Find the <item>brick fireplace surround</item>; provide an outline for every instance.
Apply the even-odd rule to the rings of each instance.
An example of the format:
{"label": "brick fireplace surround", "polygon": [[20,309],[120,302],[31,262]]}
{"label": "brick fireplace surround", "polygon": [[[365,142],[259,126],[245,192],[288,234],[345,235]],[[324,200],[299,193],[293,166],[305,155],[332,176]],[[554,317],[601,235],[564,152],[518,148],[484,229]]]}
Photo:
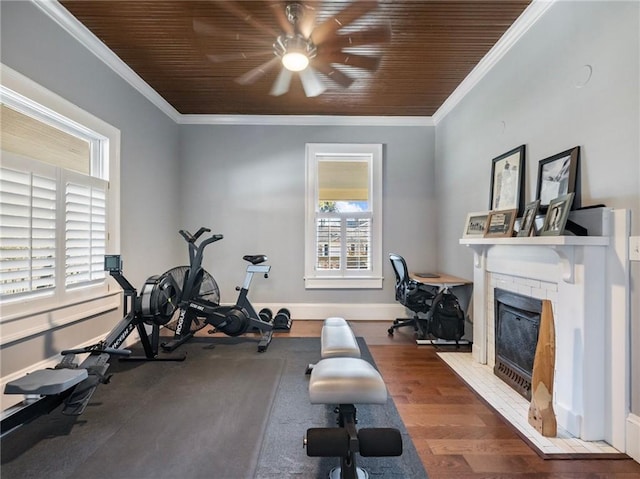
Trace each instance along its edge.
{"label": "brick fireplace surround", "polygon": [[[561,436],[580,439],[590,452],[627,452],[628,442],[630,354],[629,347],[629,274],[628,241],[630,229],[630,213],[626,210],[613,210],[604,208],[578,219],[589,222],[589,231],[592,236],[580,237],[572,236],[516,238],[497,238],[461,239],[460,243],[472,249],[474,254],[473,333],[473,351],[465,368],[471,367],[470,375],[493,374],[495,359],[494,330],[494,287],[539,299],[552,300],[556,335],[556,355],[554,385],[554,407]],[[459,358],[454,360],[450,353],[445,359],[456,370],[455,362],[465,363]],[[506,418],[512,422],[527,423],[525,408],[524,417]],[[588,448],[590,441],[606,447]]]}

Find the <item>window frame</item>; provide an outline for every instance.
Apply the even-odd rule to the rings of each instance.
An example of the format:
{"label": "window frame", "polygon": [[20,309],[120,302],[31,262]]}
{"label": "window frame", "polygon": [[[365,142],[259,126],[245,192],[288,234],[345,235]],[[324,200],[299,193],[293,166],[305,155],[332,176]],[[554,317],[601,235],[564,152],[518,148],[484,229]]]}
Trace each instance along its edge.
{"label": "window frame", "polygon": [[[305,236],[305,289],[382,289],[382,270],[382,223],[382,195],[383,149],[382,144],[368,144],[310,143],[306,146],[306,155]],[[344,271],[340,270],[317,270],[316,218],[327,215],[317,211],[319,194],[318,179],[318,164],[320,160],[327,157],[344,158],[352,157],[357,161],[367,160],[370,165],[369,185],[371,208],[371,235],[370,252],[371,270],[359,270]],[[352,213],[328,214],[327,216],[352,217],[366,216],[370,214]],[[346,248],[346,236],[343,235],[342,251]]]}
{"label": "window frame", "polygon": [[[91,175],[86,178],[92,185],[96,180],[106,182],[107,205],[106,212],[106,254],[119,252],[120,246],[120,131],[112,126],[8,67],[0,63],[0,102],[13,109],[64,131],[89,140],[91,151]],[[81,286],[69,287],[65,284],[64,249],[65,230],[58,225],[56,238],[62,238],[62,256],[58,247],[56,263],[56,284],[51,294],[18,295],[14,298],[5,298],[2,302],[1,324],[53,311],[61,312],[66,308],[112,296],[107,278]],[[10,153],[3,153],[3,167],[27,171],[33,163],[47,164]],[[68,178],[83,174],[52,165],[48,165],[59,171],[57,214],[64,213],[64,186]],[[90,311],[97,314],[101,308],[96,306]],[[108,304],[103,310],[112,309],[112,302]]]}

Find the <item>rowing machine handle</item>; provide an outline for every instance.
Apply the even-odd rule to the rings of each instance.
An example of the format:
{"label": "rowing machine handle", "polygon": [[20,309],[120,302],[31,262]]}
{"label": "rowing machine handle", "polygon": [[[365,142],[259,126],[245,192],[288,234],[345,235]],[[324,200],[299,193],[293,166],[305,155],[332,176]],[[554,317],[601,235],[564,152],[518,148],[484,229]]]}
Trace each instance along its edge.
{"label": "rowing machine handle", "polygon": [[94,345],[81,348],[64,350],[59,353],[63,356],[74,354],[82,354],[86,353],[93,354],[99,354],[106,353],[111,355],[126,356],[131,356],[131,351],[127,349],[119,349],[108,347],[104,347],[97,345]]}

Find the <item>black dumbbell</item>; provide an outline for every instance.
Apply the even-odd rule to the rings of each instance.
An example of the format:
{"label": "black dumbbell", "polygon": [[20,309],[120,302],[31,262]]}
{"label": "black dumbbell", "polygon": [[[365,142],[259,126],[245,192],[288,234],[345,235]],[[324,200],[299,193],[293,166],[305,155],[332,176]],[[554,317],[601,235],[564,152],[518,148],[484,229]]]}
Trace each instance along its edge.
{"label": "black dumbbell", "polygon": [[259,319],[265,322],[271,322],[273,315],[272,310],[268,308],[264,308],[259,311]]}
{"label": "black dumbbell", "polygon": [[273,322],[275,330],[284,330],[289,331],[291,327],[291,315],[289,310],[285,308],[281,308],[276,314]]}

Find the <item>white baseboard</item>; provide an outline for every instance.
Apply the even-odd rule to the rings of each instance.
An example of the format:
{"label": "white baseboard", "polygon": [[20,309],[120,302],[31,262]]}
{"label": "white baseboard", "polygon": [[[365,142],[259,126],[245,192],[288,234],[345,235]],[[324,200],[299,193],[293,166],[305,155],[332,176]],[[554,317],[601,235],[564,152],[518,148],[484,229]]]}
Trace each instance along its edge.
{"label": "white baseboard", "polygon": [[630,414],[627,416],[626,439],[626,454],[633,458],[635,461],[640,463],[640,417],[634,414]]}
{"label": "white baseboard", "polygon": [[282,304],[255,304],[254,308],[258,311],[263,308],[270,308],[275,316],[279,309],[284,307],[290,311],[292,320],[325,320],[327,317],[336,316],[342,317],[348,320],[369,320],[392,321],[396,318],[406,317],[410,317],[409,313],[404,307],[397,303],[356,304],[326,303],[313,304],[309,303],[300,303],[284,305]]}

